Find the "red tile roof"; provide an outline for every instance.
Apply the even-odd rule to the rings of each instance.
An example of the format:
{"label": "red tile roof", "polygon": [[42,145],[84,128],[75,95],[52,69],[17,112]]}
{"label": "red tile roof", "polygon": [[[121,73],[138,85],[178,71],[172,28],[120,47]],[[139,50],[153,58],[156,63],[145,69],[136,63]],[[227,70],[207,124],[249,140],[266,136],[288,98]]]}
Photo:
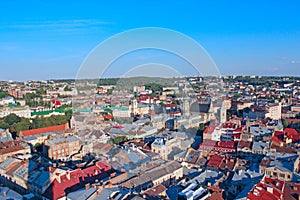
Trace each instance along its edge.
{"label": "red tile roof", "polygon": [[223,128],[230,129],[234,129],[236,126],[236,124],[232,123],[225,123],[227,124],[223,124]]}
{"label": "red tile roof", "polygon": [[240,142],[239,140],[238,147],[239,149],[243,148],[247,147],[245,148],[252,149],[252,142],[246,141],[241,140]]}
{"label": "red tile roof", "polygon": [[296,129],[292,128],[286,128],[284,131],[285,135],[290,139],[292,139],[293,142],[296,142],[300,140],[300,133],[298,133]]}
{"label": "red tile roof", "polygon": [[47,189],[44,194],[47,198],[52,199],[54,200],[59,199],[67,195],[68,192],[75,191],[78,189],[82,188],[87,183],[91,183],[95,182],[96,179],[100,180],[106,177],[109,177],[109,172],[108,172],[111,168],[107,165],[99,161],[94,165],[89,167],[82,170],[81,169],[77,169],[70,172],[66,172],[65,174],[61,175],[57,174],[58,176],[51,184]]}
{"label": "red tile roof", "polygon": [[103,115],[104,119],[110,119],[108,120],[113,119],[113,116],[109,115],[105,115],[104,117]]}
{"label": "red tile roof", "polygon": [[215,128],[211,126],[207,126],[209,127],[206,127],[203,133],[204,134],[212,134],[215,129]]}
{"label": "red tile roof", "polygon": [[220,151],[231,152],[235,152],[236,150],[235,146],[235,142],[234,141],[224,142],[217,142],[213,140],[208,139],[204,139],[202,144],[200,144],[199,149],[200,150]]}
{"label": "red tile roof", "polygon": [[17,152],[26,148],[30,148],[29,147],[26,143],[26,146],[24,146],[24,142],[19,141],[15,140],[11,141],[3,142],[0,142],[0,155],[5,155],[3,154],[11,153],[12,156],[15,152]]}
{"label": "red tile roof", "polygon": [[286,200],[293,200],[297,199],[296,197],[298,196],[298,200],[300,196],[300,184],[298,183],[287,183],[284,190],[284,194],[283,199]]}
{"label": "red tile roof", "polygon": [[20,132],[20,136],[30,136],[39,134],[44,133],[50,132],[54,132],[68,129],[69,127],[67,123],[65,124],[54,126],[47,127],[34,129],[28,130],[24,130]]}
{"label": "red tile roof", "polygon": [[252,200],[277,200],[282,199],[283,191],[285,183],[284,181],[281,181],[277,179],[274,179],[265,177],[264,180],[255,185],[254,187],[249,194],[248,193],[247,199]]}
{"label": "red tile roof", "polygon": [[163,185],[161,184],[158,185],[152,188],[145,191],[144,194],[151,197],[156,197],[161,196],[159,195],[168,189]]}
{"label": "red tile roof", "polygon": [[215,169],[219,168],[219,167],[223,160],[223,157],[220,155],[213,155],[209,160],[207,164],[208,167],[217,168]]}
{"label": "red tile roof", "polygon": [[53,100],[52,103],[57,106],[61,106],[61,102],[58,100]]}
{"label": "red tile roof", "polygon": [[115,125],[117,126],[113,126],[113,128],[120,129],[124,128],[124,127],[120,125]]}
{"label": "red tile roof", "polygon": [[177,104],[169,104],[165,105],[166,108],[170,108],[171,107],[176,108],[177,106]]}
{"label": "red tile roof", "polygon": [[216,146],[218,147],[229,148],[233,148],[234,149],[235,142],[234,141],[230,141],[226,142],[221,141],[219,142],[218,142]]}
{"label": "red tile roof", "polygon": [[275,131],[273,136],[272,141],[275,142],[279,143],[279,144],[284,142],[284,133],[281,131]]}

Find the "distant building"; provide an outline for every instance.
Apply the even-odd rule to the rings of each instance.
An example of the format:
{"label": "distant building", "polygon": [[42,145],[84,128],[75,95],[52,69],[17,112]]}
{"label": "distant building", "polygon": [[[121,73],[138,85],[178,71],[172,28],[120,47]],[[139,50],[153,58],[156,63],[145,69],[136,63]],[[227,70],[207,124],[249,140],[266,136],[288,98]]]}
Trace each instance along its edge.
{"label": "distant building", "polygon": [[20,117],[29,118],[31,117],[31,111],[29,107],[27,106],[19,106],[15,107],[6,107],[0,108],[0,118],[2,118],[6,116],[11,114],[15,114]]}
{"label": "distant building", "polygon": [[171,152],[174,147],[179,146],[179,141],[174,138],[169,138],[171,139],[165,138],[156,138],[154,142],[151,145],[151,150],[154,152],[159,154],[161,158],[166,159],[168,159],[168,156]]}
{"label": "distant building", "polygon": [[121,126],[113,126],[109,131],[110,134],[116,136],[125,136],[131,139],[134,138],[144,138],[146,137],[154,134],[157,133],[157,128],[150,126],[146,126],[148,125],[141,126],[133,124],[125,124]]}
{"label": "distant building", "polygon": [[82,152],[80,152],[81,148],[80,141],[76,136],[72,136],[62,137],[57,135],[53,138],[46,140],[44,145],[43,146],[43,152],[45,156],[53,160],[63,160],[65,161],[71,158],[72,154],[73,155],[80,158],[82,157]]}
{"label": "distant building", "polygon": [[268,117],[274,120],[280,120],[281,118],[281,111],[282,113],[281,108],[282,110],[281,105],[281,103],[278,103],[274,104],[269,104],[267,107],[268,110],[267,113],[266,117]]}
{"label": "distant building", "polygon": [[204,116],[204,121],[207,122],[214,118],[214,110],[213,105],[211,99],[210,102],[203,102],[205,103],[196,102],[192,103],[190,107],[190,113],[193,114],[203,114]]}
{"label": "distant building", "polygon": [[202,144],[200,144],[199,149],[200,150],[207,152],[213,151],[214,152],[224,152],[222,153],[236,152],[235,142],[234,141],[226,142],[218,142],[213,140],[205,139],[204,139]]}
{"label": "distant building", "polygon": [[4,106],[5,105],[14,104],[15,103],[15,99],[13,97],[9,96],[1,99],[0,100],[0,105]]}
{"label": "distant building", "polygon": [[133,91],[139,93],[137,92],[145,91],[145,86],[143,85],[141,86],[134,86]]}
{"label": "distant building", "polygon": [[108,107],[105,109],[111,112],[112,112],[113,116],[116,118],[126,118],[130,117],[130,111],[128,107],[122,106],[110,106],[112,107]]}
{"label": "distant building", "polygon": [[261,141],[257,142],[255,140],[252,144],[252,153],[255,154],[265,155],[269,152],[270,148],[270,143]]}
{"label": "distant building", "polygon": [[225,123],[227,120],[227,109],[224,107],[220,107],[220,109],[218,111],[219,122],[221,123]]}
{"label": "distant building", "polygon": [[178,130],[182,128],[187,129],[195,127],[198,127],[200,123],[205,123],[205,115],[201,114],[194,114],[187,116],[175,117],[169,118],[165,123],[165,127],[170,130]]}
{"label": "distant building", "polygon": [[281,103],[274,103],[276,104],[260,105],[253,105],[249,107],[244,108],[243,111],[243,116],[244,118],[255,119],[261,119],[270,118],[274,120],[278,120],[281,119]]}
{"label": "distant building", "polygon": [[0,143],[3,142],[12,141],[13,140],[12,135],[9,131],[9,129],[3,130],[4,129],[0,129]]}

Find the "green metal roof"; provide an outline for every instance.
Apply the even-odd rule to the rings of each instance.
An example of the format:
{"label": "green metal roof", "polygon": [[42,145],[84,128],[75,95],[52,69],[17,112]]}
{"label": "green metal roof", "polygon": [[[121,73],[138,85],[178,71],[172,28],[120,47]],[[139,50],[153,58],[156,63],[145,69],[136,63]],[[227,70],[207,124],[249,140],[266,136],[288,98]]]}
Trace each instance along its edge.
{"label": "green metal roof", "polygon": [[56,110],[49,110],[45,111],[31,112],[31,116],[39,116],[48,115],[52,113],[65,113],[65,110],[58,109]]}

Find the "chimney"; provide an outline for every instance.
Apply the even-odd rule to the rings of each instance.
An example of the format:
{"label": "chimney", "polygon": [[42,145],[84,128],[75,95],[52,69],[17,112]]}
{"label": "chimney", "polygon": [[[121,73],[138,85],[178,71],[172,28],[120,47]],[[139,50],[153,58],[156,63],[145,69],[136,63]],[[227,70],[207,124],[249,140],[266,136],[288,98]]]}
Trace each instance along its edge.
{"label": "chimney", "polygon": [[28,163],[28,160],[26,158],[25,160],[21,162],[22,167],[24,167],[25,168]]}
{"label": "chimney", "polygon": [[56,179],[60,184],[61,182],[60,173],[56,178]]}
{"label": "chimney", "polygon": [[88,183],[89,184],[85,184],[85,189],[89,189],[90,188],[90,184]]}
{"label": "chimney", "polygon": [[51,166],[48,166],[47,169],[47,171],[52,173],[54,170],[55,169]]}
{"label": "chimney", "polygon": [[110,173],[110,177],[113,178],[116,176],[116,172],[115,172],[111,174]]}
{"label": "chimney", "polygon": [[6,191],[3,191],[3,196],[6,197]]}
{"label": "chimney", "polygon": [[67,179],[70,180],[70,172],[68,171],[67,170],[66,175]]}
{"label": "chimney", "polygon": [[271,187],[267,187],[267,191],[272,194],[273,194],[273,188]]}

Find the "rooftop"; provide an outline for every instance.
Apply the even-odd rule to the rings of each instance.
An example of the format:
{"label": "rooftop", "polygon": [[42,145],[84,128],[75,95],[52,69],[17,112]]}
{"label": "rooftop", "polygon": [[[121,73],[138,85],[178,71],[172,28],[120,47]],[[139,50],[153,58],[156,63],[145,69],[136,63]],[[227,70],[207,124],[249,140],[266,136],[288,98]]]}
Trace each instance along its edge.
{"label": "rooftop", "polygon": [[54,132],[69,129],[68,124],[63,124],[61,125],[53,126],[41,128],[34,129],[21,131],[20,134],[22,136],[30,136],[39,134],[44,133],[50,132]]}

